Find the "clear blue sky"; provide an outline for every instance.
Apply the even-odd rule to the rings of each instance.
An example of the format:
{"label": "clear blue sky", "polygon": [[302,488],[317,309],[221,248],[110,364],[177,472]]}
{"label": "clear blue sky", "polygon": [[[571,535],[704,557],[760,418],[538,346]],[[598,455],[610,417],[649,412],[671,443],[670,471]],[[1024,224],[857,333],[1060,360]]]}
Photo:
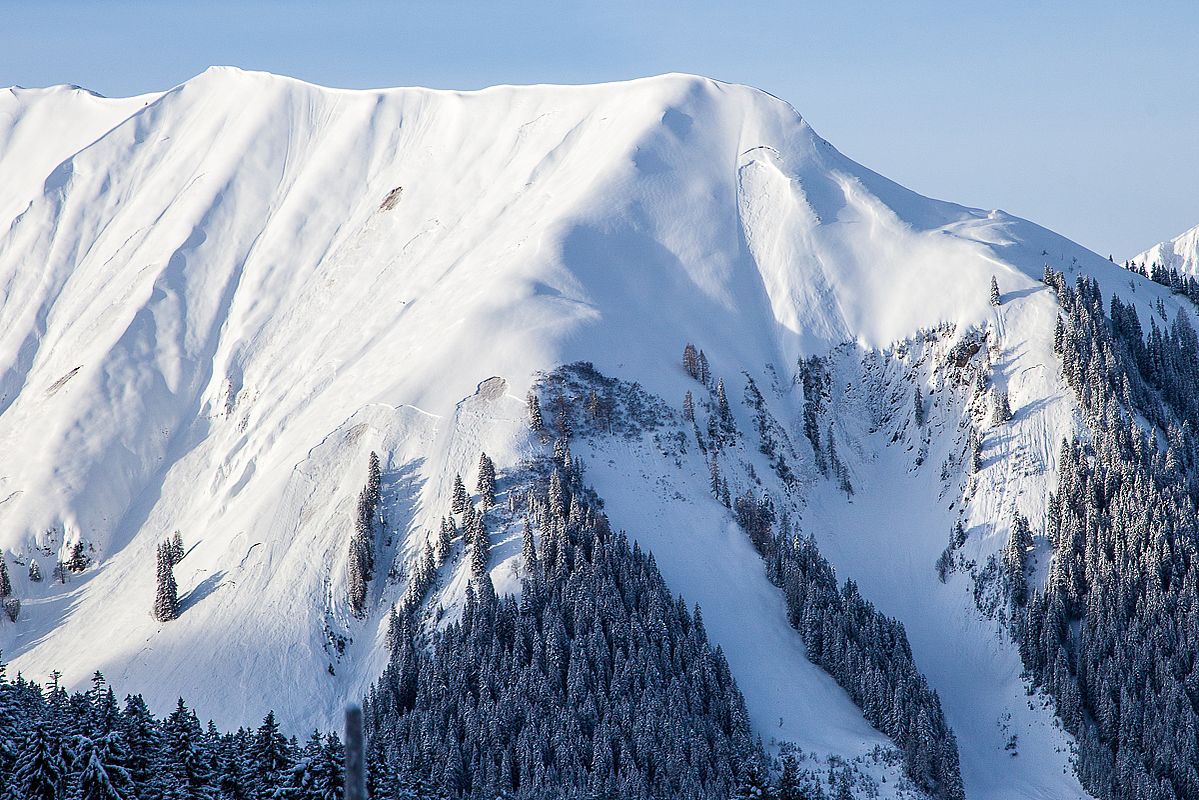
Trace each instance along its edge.
{"label": "clear blue sky", "polygon": [[1003,2],[839,1],[675,2],[611,0],[602,3],[436,0],[421,2],[217,0],[201,3],[129,0],[0,2],[0,85],[80,84],[104,94],[121,95],[168,88],[216,63],[267,70],[341,87],[416,85],[471,89],[497,83],[596,82],[682,70],[761,87],[791,102],[825,138],[854,159],[922,193],[984,208],[999,208],[1035,220],[1103,253],[1124,257],[1199,223],[1199,2]]}

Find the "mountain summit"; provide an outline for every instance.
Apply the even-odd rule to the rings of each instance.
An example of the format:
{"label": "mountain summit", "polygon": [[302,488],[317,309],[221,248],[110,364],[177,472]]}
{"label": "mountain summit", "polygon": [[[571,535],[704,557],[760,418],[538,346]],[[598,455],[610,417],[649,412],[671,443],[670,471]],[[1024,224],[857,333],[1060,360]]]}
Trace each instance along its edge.
{"label": "mountain summit", "polygon": [[1132,261],[1147,267],[1158,264],[1173,272],[1199,276],[1199,225],[1169,240],[1164,241],[1133,257]]}
{"label": "mountain summit", "polygon": [[[269,708],[293,732],[330,723],[346,699],[361,696],[387,665],[388,610],[410,593],[419,560],[451,511],[456,474],[473,487],[483,451],[508,481],[544,447],[528,429],[527,397],[567,380],[554,370],[577,363],[671,408],[659,420],[680,419],[708,396],[680,364],[686,343],[701,347],[728,442],[757,430],[762,442],[700,452],[701,427],[649,427],[571,445],[613,524],[650,551],[671,589],[701,606],[709,637],[724,650],[758,736],[853,762],[890,743],[808,653],[759,557],[719,497],[718,470],[735,497],[765,494],[865,597],[906,626],[912,652],[957,734],[968,797],[1086,797],[1070,766],[1070,740],[1048,705],[1027,695],[1018,648],[994,615],[983,613],[967,567],[939,579],[935,564],[957,522],[970,532],[960,558],[981,570],[1006,547],[1014,513],[1040,524],[1057,481],[1060,444],[1080,431],[1079,411],[1054,355],[1059,303],[1041,280],[1046,267],[1123,292],[1130,275],[1081,246],[1014,216],[924,198],[853,162],[817,135],[790,105],[756,89],[680,74],[591,86],[501,86],[474,92],[328,89],[273,75],[219,67],[162,93],[112,100],[70,88],[0,91],[0,531],[22,604],[18,622],[0,626],[0,646],[15,669],[81,684],[97,669],[163,711],[182,693],[224,726],[257,721]],[[380,459],[374,579],[351,603],[354,525],[371,453]],[[441,566],[425,603],[434,628],[464,604],[471,571],[466,559]],[[489,573],[498,591],[520,592],[520,527],[491,532]],[[154,618],[157,546],[179,533],[177,620]],[[1189,316],[1185,302],[1138,277],[1129,301],[1147,321],[1157,305]],[[1000,391],[1011,418],[995,428],[989,398]],[[78,550],[88,564],[49,577]]]}

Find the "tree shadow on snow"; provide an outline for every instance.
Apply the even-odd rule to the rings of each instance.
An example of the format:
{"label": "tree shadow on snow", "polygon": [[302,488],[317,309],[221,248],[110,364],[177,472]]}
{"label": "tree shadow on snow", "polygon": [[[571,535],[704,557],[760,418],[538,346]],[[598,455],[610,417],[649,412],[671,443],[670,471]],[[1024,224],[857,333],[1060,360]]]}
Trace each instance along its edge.
{"label": "tree shadow on snow", "polygon": [[207,577],[179,600],[179,614],[183,614],[219,589],[227,571],[221,570]]}

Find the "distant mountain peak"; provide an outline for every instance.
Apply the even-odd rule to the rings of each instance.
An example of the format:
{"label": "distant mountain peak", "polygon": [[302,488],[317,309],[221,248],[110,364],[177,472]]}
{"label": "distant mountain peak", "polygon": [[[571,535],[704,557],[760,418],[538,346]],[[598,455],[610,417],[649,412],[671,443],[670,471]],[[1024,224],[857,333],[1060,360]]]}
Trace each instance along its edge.
{"label": "distant mountain peak", "polygon": [[1132,258],[1133,262],[1145,265],[1160,264],[1170,270],[1181,273],[1199,275],[1199,224],[1173,238],[1159,243]]}

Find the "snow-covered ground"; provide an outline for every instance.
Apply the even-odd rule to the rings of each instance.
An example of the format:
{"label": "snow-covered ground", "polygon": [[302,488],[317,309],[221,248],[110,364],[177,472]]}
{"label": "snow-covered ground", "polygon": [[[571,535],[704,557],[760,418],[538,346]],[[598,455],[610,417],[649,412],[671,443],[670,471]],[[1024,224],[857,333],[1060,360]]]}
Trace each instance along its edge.
{"label": "snow-covered ground", "polygon": [[[385,511],[395,538],[385,554],[401,567],[445,514],[455,472],[472,484],[480,450],[508,470],[530,453],[523,399],[538,370],[583,359],[678,406],[692,383],[678,365],[684,342],[697,342],[738,399],[744,371],[752,375],[802,451],[796,360],[848,343],[855,354],[883,350],[933,328],[991,331],[997,382],[1010,388],[1016,420],[985,435],[985,466],[965,508],[969,554],[980,563],[1002,546],[1013,503],[1036,522],[1053,483],[1057,444],[1078,425],[1049,347],[1056,304],[1038,280],[1044,265],[1092,276],[1141,304],[1142,320],[1167,291],[1028,221],[923,198],[850,161],[814,133],[789,105],[751,88],[680,74],[598,86],[497,87],[477,92],[331,90],[276,76],[218,67],[164,93],[113,101],[68,88],[0,91],[0,536],[23,608],[17,624],[0,623],[0,647],[15,669],[37,678],[56,668],[75,686],[101,668],[120,691],[141,691],[159,712],[181,695],[225,727],[254,722],[271,707],[294,733],[325,724],[380,672],[386,608],[404,593],[404,576],[374,582],[368,619],[353,620],[345,602],[345,561],[354,505],[372,449],[383,458]],[[932,568],[961,506],[961,472],[942,482],[939,469],[969,408],[946,401],[924,466],[861,421],[883,409],[854,407],[853,387],[835,386],[834,410],[857,490],[850,504],[803,463],[802,527],[869,599],[907,624],[914,651],[957,732],[970,797],[1082,797],[1068,766],[1068,742],[1020,681],[1018,656],[994,621],[980,617],[963,574],[941,585]],[[857,759],[883,741],[827,676],[808,663],[754,552],[709,493],[702,459],[681,466],[612,441],[585,453],[612,520],[653,549],[671,588],[702,604],[712,639],[724,647],[763,739],[792,740],[815,753]],[[178,529],[189,552],[176,569],[184,613],[166,625],[152,620],[155,544]],[[54,561],[82,539],[95,565],[61,585],[50,580]],[[451,604],[462,585],[461,571],[445,574],[439,600]],[[24,566],[36,557],[47,580],[31,583]],[[998,310],[987,302],[992,275],[1004,295]],[[494,570],[503,587],[506,551],[497,546]],[[1011,733],[1019,735],[1018,757],[1002,749]]]}

